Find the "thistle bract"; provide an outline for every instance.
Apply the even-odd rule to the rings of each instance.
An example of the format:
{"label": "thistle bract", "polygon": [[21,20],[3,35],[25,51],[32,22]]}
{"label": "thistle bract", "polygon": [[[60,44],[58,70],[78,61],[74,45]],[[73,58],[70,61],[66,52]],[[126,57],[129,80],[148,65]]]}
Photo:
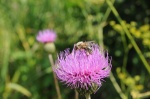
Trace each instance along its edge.
{"label": "thistle bract", "polygon": [[93,44],[92,49],[92,53],[88,55],[87,54],[86,50],[84,49],[76,50],[75,47],[71,53],[69,49],[67,49],[59,54],[56,64],[56,65],[53,69],[57,76],[60,81],[64,83],[68,86],[74,89],[77,89],[78,92],[86,93],[90,93],[90,94],[97,91],[98,89],[102,84],[102,82],[104,78],[109,76],[112,65],[111,64],[111,60],[110,60],[107,52],[106,52],[96,44]]}

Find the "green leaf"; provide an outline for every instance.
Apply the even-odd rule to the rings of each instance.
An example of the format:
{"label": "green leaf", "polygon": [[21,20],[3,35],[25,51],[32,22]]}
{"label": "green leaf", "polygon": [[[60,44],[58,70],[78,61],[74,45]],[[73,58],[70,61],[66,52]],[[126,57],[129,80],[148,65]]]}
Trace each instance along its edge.
{"label": "green leaf", "polygon": [[28,97],[32,96],[31,95],[31,94],[27,89],[20,85],[15,83],[9,83],[8,86],[8,88],[15,90],[19,92]]}

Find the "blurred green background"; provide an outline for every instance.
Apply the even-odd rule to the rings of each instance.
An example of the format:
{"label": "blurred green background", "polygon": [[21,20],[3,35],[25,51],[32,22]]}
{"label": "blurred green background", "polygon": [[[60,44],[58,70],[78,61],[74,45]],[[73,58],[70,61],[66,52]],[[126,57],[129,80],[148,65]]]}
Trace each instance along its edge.
{"label": "blurred green background", "polygon": [[[57,51],[53,55],[55,61],[56,55],[61,51],[67,48],[72,48],[74,43],[81,41],[94,40],[106,49],[112,57],[112,73],[109,78],[106,78],[102,86],[97,93],[92,95],[92,99],[114,99],[150,99],[150,2],[147,0],[0,0],[0,99],[57,99],[57,96],[54,84],[51,67],[48,57],[48,53],[43,49],[43,44],[36,41],[36,36],[39,30],[47,29],[51,29],[57,32],[57,39],[55,43]],[[73,99],[75,92],[63,84],[59,82],[60,89],[61,93],[63,99]],[[84,99],[84,96],[79,96],[79,99]]]}

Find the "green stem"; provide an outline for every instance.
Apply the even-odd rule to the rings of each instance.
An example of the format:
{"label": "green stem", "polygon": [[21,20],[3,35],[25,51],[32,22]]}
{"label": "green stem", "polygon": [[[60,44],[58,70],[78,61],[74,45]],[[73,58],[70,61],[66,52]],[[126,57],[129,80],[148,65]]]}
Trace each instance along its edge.
{"label": "green stem", "polygon": [[[105,12],[103,19],[102,17],[102,22],[105,22],[107,19],[111,11],[111,9],[109,8],[107,8],[106,13]],[[112,0],[112,4],[113,4],[115,0]]]}
{"label": "green stem", "polygon": [[[62,99],[59,86],[58,81],[54,72],[52,70],[54,80],[55,88],[57,93],[58,99]],[[51,65],[51,67],[54,66],[54,62],[51,54],[49,54],[49,58]]]}
{"label": "green stem", "polygon": [[128,99],[122,91],[115,79],[115,76],[114,78],[113,73],[110,73],[110,79],[114,86],[116,90],[122,99]]}
{"label": "green stem", "polygon": [[105,27],[100,25],[98,31],[99,42],[99,46],[100,44],[103,48],[103,27]]}
{"label": "green stem", "polygon": [[85,94],[86,99],[91,99],[90,94]]}
{"label": "green stem", "polygon": [[127,42],[125,37],[125,33],[123,32],[121,32],[121,36],[123,44],[124,49],[124,53],[123,64],[122,68],[125,73],[127,61],[128,57],[129,47],[128,49]]}
{"label": "green stem", "polygon": [[140,98],[138,99],[142,98],[140,99],[145,98],[150,96],[150,91],[143,93],[139,93],[135,94],[133,98],[135,99]]}
{"label": "green stem", "polygon": [[78,99],[79,95],[77,91],[75,89],[75,98],[73,99]]}
{"label": "green stem", "polygon": [[[109,9],[108,7],[101,21],[101,25],[100,23],[98,31],[99,43],[102,47],[103,45],[103,29],[106,24],[106,20],[107,20],[109,15],[111,11],[110,7]],[[113,4],[115,0],[112,0]]]}
{"label": "green stem", "polygon": [[113,13],[121,25],[128,38],[130,39],[131,43],[138,54],[144,65],[148,72],[150,73],[150,67],[148,63],[144,57],[141,51],[137,45],[133,38],[129,32],[125,24],[122,20],[114,6],[113,6],[111,1],[110,0],[106,0],[106,2],[111,9]]}
{"label": "green stem", "polygon": [[124,73],[126,69],[126,66],[128,58],[128,52],[129,52],[127,48],[125,50],[123,61],[123,67],[122,65],[123,69]]}

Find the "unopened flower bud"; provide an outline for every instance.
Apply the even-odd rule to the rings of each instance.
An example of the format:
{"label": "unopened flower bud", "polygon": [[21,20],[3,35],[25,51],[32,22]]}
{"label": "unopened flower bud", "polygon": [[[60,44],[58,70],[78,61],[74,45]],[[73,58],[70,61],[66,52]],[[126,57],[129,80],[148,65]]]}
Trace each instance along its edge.
{"label": "unopened flower bud", "polygon": [[55,44],[53,43],[45,43],[44,47],[45,51],[49,52],[50,53],[54,53],[55,51]]}

